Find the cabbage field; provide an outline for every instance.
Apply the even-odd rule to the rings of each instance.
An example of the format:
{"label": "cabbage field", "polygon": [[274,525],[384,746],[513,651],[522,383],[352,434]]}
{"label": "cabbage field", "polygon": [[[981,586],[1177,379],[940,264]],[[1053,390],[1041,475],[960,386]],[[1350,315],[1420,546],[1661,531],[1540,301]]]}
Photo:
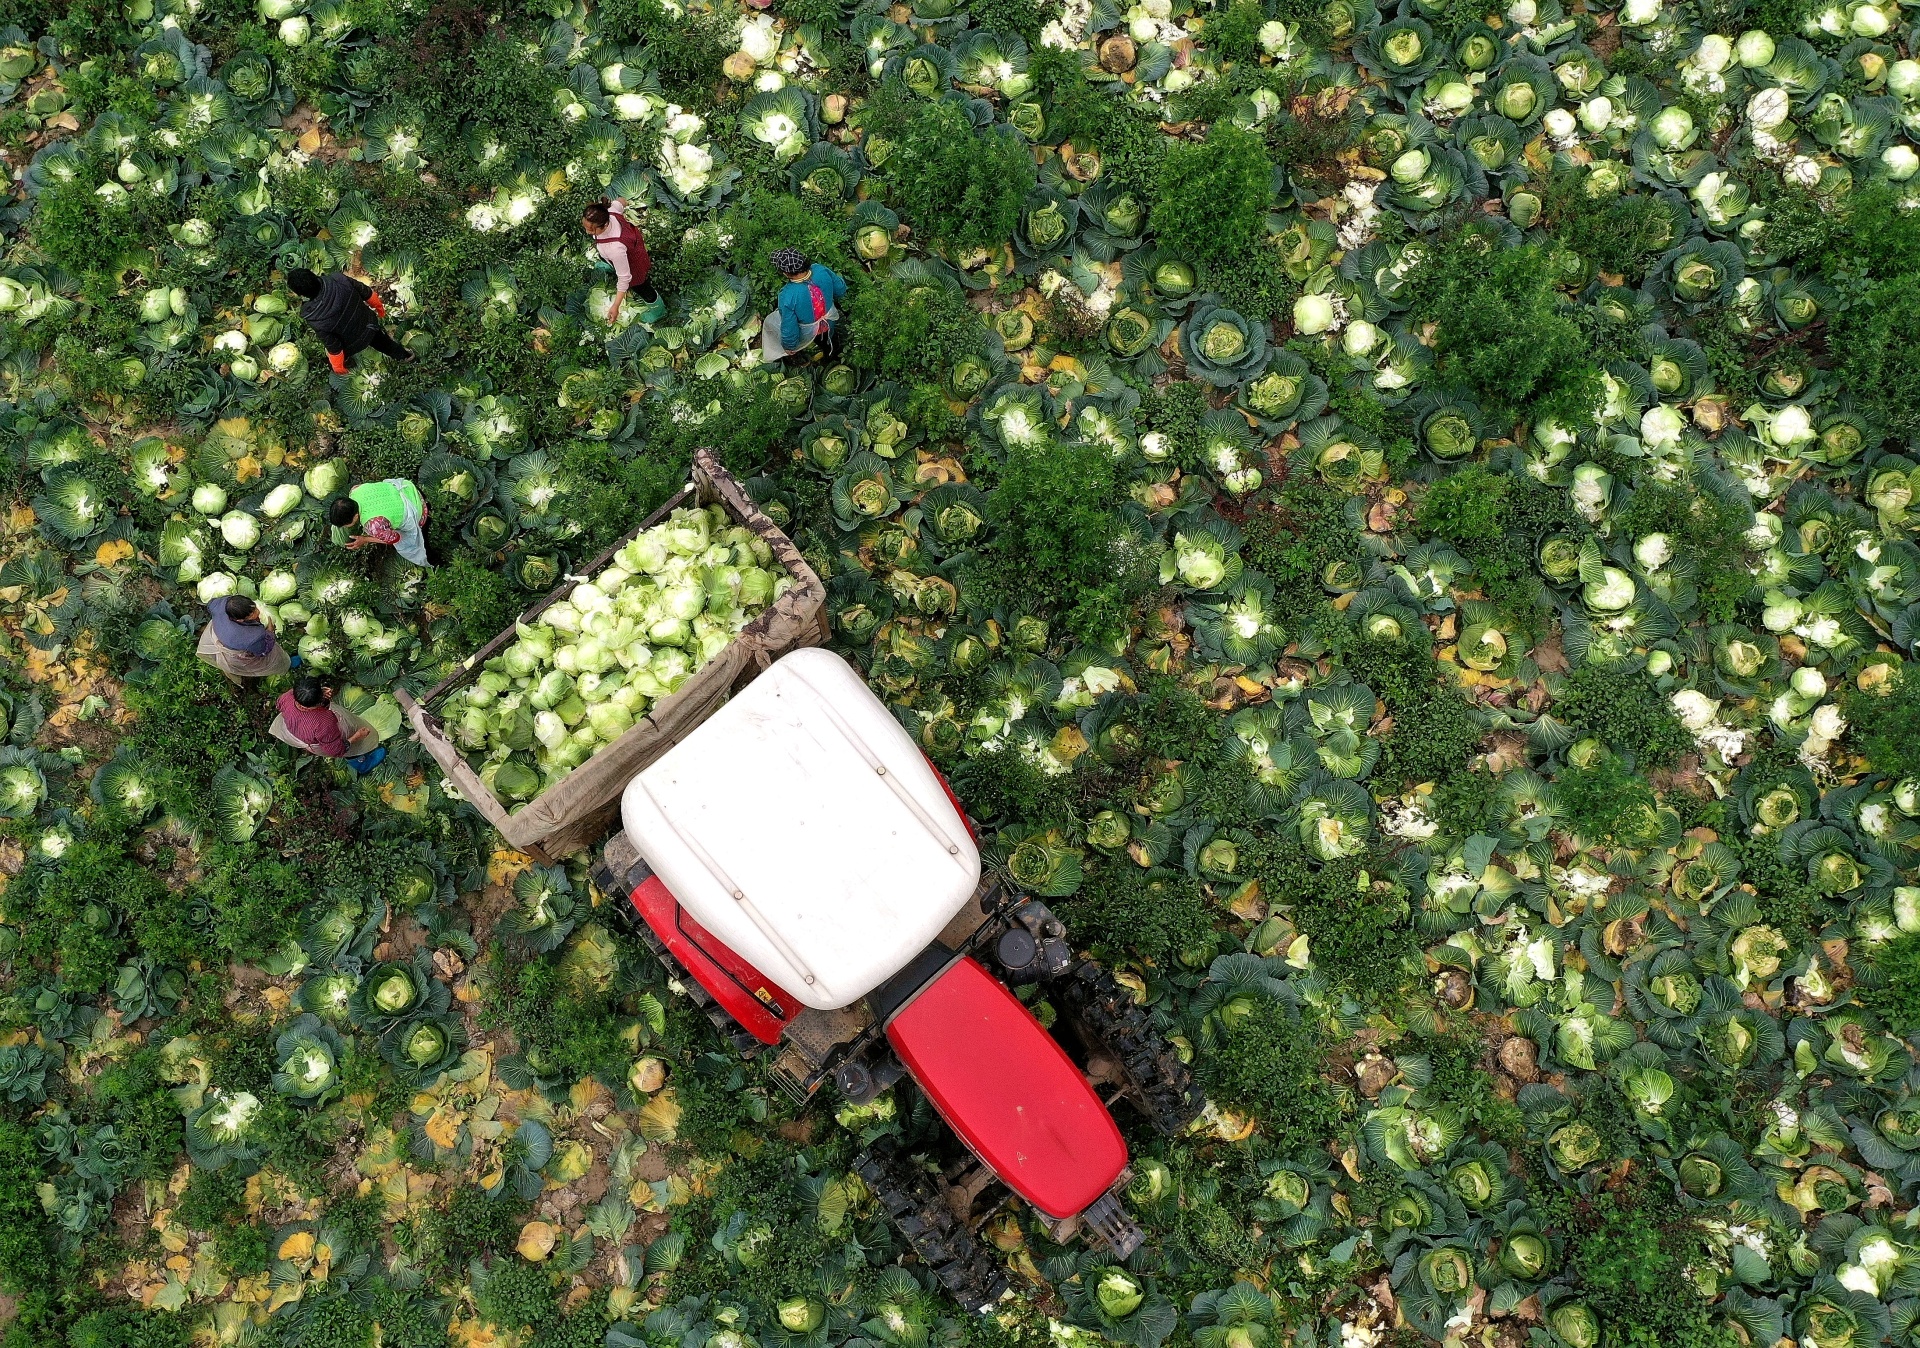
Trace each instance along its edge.
{"label": "cabbage field", "polygon": [[[0,0],[0,494],[0,1319],[5,1344],[81,1348],[1094,1348],[1850,1348],[1920,1336],[1920,546],[1920,13],[1894,0],[285,0]],[[892,1230],[851,1159],[877,1137],[926,1156],[952,1145],[915,1089],[798,1109],[675,991],[576,858],[551,866],[507,850],[404,732],[394,691],[420,694],[666,501],[710,445],[827,582],[833,647],[856,662],[979,819],[990,868],[1051,906],[1189,1059],[1209,1106],[1188,1134],[1165,1140],[1122,1108],[1143,1247],[1122,1265],[1009,1206],[980,1233],[1015,1290],[989,1315],[962,1312]],[[634,549],[592,630],[538,629],[447,721],[522,800],[631,723],[772,593],[773,573],[713,524],[720,551]],[[365,778],[268,737],[278,680],[242,691],[193,655],[208,598],[250,593],[390,750]],[[410,362],[364,352],[336,376],[285,281],[300,266],[368,277]],[[850,285],[835,348],[763,365],[777,246],[832,266]],[[333,538],[324,510],[350,484],[394,476],[420,484],[433,568]],[[665,316],[620,310],[579,219],[610,196],[645,229]],[[674,604],[642,667],[626,618]]]}

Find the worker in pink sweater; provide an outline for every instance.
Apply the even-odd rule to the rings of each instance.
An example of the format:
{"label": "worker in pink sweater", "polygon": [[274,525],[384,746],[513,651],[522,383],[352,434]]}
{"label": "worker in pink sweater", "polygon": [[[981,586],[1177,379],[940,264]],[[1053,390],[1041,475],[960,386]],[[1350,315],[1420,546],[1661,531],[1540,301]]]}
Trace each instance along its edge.
{"label": "worker in pink sweater", "polygon": [[615,293],[607,315],[608,325],[616,324],[628,293],[636,294],[643,306],[638,316],[642,324],[652,324],[664,315],[664,301],[648,281],[651,263],[642,230],[626,218],[624,200],[602,200],[586,207],[581,225],[593,240],[598,254],[611,268],[615,277]]}
{"label": "worker in pink sweater", "polygon": [[376,728],[347,710],[333,704],[333,690],[311,673],[299,677],[291,688],[280,695],[275,704],[277,715],[269,731],[276,739],[322,757],[343,759],[356,773],[364,775],[385,759],[386,752]]}

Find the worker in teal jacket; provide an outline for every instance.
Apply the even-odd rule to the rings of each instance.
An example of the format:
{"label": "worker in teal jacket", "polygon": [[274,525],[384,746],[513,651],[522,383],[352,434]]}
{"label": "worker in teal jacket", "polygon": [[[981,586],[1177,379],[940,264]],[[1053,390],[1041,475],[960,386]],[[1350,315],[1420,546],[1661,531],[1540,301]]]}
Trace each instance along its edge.
{"label": "worker in teal jacket", "polygon": [[796,249],[784,248],[773,251],[770,261],[788,281],[780,290],[775,312],[762,320],[762,348],[767,364],[775,363],[823,338],[830,354],[834,345],[834,325],[840,316],[838,305],[848,289],[844,279],[825,265],[812,263]]}

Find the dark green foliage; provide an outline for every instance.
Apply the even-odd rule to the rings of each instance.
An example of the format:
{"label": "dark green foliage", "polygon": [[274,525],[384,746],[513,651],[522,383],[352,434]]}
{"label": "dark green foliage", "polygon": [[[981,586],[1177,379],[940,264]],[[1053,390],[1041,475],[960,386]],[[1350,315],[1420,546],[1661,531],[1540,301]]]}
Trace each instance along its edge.
{"label": "dark green foliage", "polygon": [[452,618],[467,649],[475,649],[509,626],[520,612],[524,595],[505,576],[462,553],[448,565],[435,568],[428,573],[427,588],[429,600],[443,607]]}
{"label": "dark green foliage", "polygon": [[1250,1111],[1277,1152],[1285,1154],[1320,1145],[1340,1132],[1345,1114],[1337,1092],[1320,1076],[1328,1050],[1322,1033],[1314,1024],[1302,1020],[1279,1003],[1261,998],[1247,1015],[1225,1030],[1211,1055],[1204,1060],[1202,1069],[1209,1098]]}
{"label": "dark green foliage", "polygon": [[1555,705],[1555,713],[1579,735],[1596,737],[1617,751],[1630,755],[1641,771],[1667,766],[1692,749],[1694,743],[1668,704],[1641,674],[1584,666],[1569,675]]}
{"label": "dark green foliage", "polygon": [[1036,177],[1032,161],[1019,137],[972,125],[960,105],[950,102],[922,102],[907,114],[898,146],[884,167],[891,201],[920,236],[937,240],[954,249],[998,246],[1012,237],[1022,202]]}
{"label": "dark green foliage", "polygon": [[1535,552],[1541,539],[1552,533],[1583,532],[1585,527],[1571,506],[1566,492],[1521,476],[1503,474],[1478,464],[1468,464],[1435,482],[1418,505],[1419,520],[1433,535],[1449,543],[1471,561],[1475,578],[1487,596],[1521,631],[1537,635],[1544,592],[1536,577]]}
{"label": "dark green foliage", "polygon": [[846,8],[844,0],[780,0],[779,12],[791,22],[797,25],[810,25],[831,30],[841,20]]}
{"label": "dark green foliage", "polygon": [[1384,404],[1364,388],[1353,384],[1349,377],[1351,365],[1325,343],[1316,339],[1296,338],[1288,343],[1288,348],[1303,356],[1329,388],[1329,411],[1350,425],[1381,442],[1388,464],[1397,471],[1404,468],[1414,450],[1413,441],[1398,431]]}
{"label": "dark green foliage", "polygon": [[379,1330],[380,1348],[442,1348],[447,1339],[445,1312],[437,1302],[417,1290],[405,1290],[383,1282],[378,1286],[372,1299],[372,1308]]}
{"label": "dark green foliage", "polygon": [[1511,1147],[1521,1147],[1525,1138],[1525,1118],[1514,1102],[1499,1095],[1494,1076],[1481,1065],[1483,1044],[1463,1027],[1448,1032],[1418,1036],[1413,1040],[1418,1050],[1426,1055],[1433,1071],[1425,1089],[1426,1096],[1455,1104],[1464,1109],[1470,1125],[1492,1139]]}
{"label": "dark green foliage", "polygon": [[164,1311],[118,1306],[92,1312],[80,1318],[67,1333],[67,1348],[186,1348],[191,1340],[191,1320],[184,1316]]}
{"label": "dark green foliage", "polygon": [[1273,202],[1272,171],[1261,137],[1227,122],[1215,123],[1204,142],[1175,144],[1167,151],[1161,169],[1150,223],[1165,247],[1202,261],[1227,263],[1250,252],[1263,240],[1265,215]]}
{"label": "dark green foliage", "polygon": [[621,1082],[632,1059],[620,1034],[620,1019],[606,994],[565,982],[560,965],[553,956],[542,956],[514,965],[502,949],[503,973],[496,998],[482,1013],[485,1025],[511,1030],[524,1053],[539,1055],[542,1073],[551,1072],[571,1082],[592,1076],[611,1086]]}
{"label": "dark green foliage", "polygon": [[1541,225],[1563,246],[1593,264],[1599,271],[1624,275],[1631,282],[1638,279],[1652,259],[1676,243],[1670,214],[1665,206],[1646,193],[1592,196],[1587,189],[1588,176],[1578,168],[1568,167],[1556,171],[1540,188],[1542,204]]}
{"label": "dark green foliage", "polygon": [[[712,447],[729,470],[743,479],[762,471],[776,451],[785,452],[794,416],[771,399],[771,379],[738,382],[721,376],[687,381],[679,390],[693,416],[677,420],[673,398],[649,397],[646,453],[625,460],[616,448],[591,442],[575,442],[565,450],[565,467],[595,484],[617,490],[588,498],[588,507],[597,511],[595,523],[607,530],[603,541],[610,541],[635,526],[684,483],[695,447]],[[616,514],[625,520],[615,529]]]}
{"label": "dark green foliage", "polygon": [[[434,6],[424,17],[407,22],[395,40],[382,46],[383,85],[429,126],[467,123],[503,147],[502,163],[510,164],[527,151],[553,152],[555,139],[566,136],[565,125],[552,115],[557,76],[543,63],[526,59],[512,33],[479,0],[452,0]],[[470,161],[463,147],[450,156],[450,163],[477,179],[485,171]]]}
{"label": "dark green foliage", "polygon": [[0,1118],[0,1286],[17,1295],[45,1277],[50,1258],[47,1222],[35,1189],[42,1177],[42,1154],[30,1127]]}
{"label": "dark green foliage", "polygon": [[1201,283],[1231,309],[1251,319],[1264,321],[1288,314],[1300,290],[1267,250],[1252,249],[1226,258],[1209,260],[1201,267]]}
{"label": "dark green foliage", "polygon": [[241,1213],[246,1195],[246,1181],[232,1169],[207,1169],[201,1168],[193,1172],[174,1212],[188,1231],[214,1231]]}
{"label": "dark green foliage", "polygon": [[1904,932],[1872,952],[1872,963],[1884,982],[1862,992],[1862,998],[1896,1033],[1905,1034],[1920,1027],[1920,933]]}
{"label": "dark green foliage", "polygon": [[1159,169],[1167,147],[1154,116],[1131,100],[1112,95],[1088,82],[1078,52],[1040,45],[1031,51],[1029,71],[1044,108],[1047,125],[1046,140],[1067,139],[1098,149],[1103,179],[1118,189],[1134,193],[1142,203],[1150,206],[1159,182]]}
{"label": "dark green foliage", "polygon": [[849,363],[875,371],[879,378],[898,381],[938,380],[964,356],[985,354],[987,336],[979,316],[959,290],[945,285],[911,285],[895,278],[862,288],[853,295],[846,327]]}
{"label": "dark green foliage", "polygon": [[1512,479],[1479,464],[1468,464],[1435,482],[1419,504],[1420,522],[1436,536],[1459,548],[1492,542],[1505,533],[1506,501]]}
{"label": "dark green foliage", "polygon": [[1920,226],[1896,189],[1885,184],[1867,186],[1837,199],[1802,190],[1782,189],[1768,202],[1767,223],[1761,237],[1766,250],[1788,264],[1820,270],[1835,278],[1851,276],[1873,281],[1893,280],[1920,274]]}
{"label": "dark green foliage", "polygon": [[1268,18],[1267,12],[1257,0],[1235,0],[1207,20],[1205,32],[1209,45],[1223,58],[1230,60],[1245,60],[1258,56],[1258,32]]}
{"label": "dark green foliage", "polygon": [[354,481],[379,480],[394,477],[412,479],[424,455],[423,451],[410,444],[393,428],[377,421],[343,431],[340,442],[343,455],[350,465]]}
{"label": "dark green foliage", "polygon": [[209,802],[208,785],[217,768],[239,760],[251,738],[248,719],[237,700],[234,689],[220,673],[196,658],[189,640],[183,637],[173,643],[163,660],[139,681],[128,685],[124,699],[137,718],[131,737],[144,763],[160,770],[166,810],[187,819],[203,818]]}
{"label": "dark green foliage", "polygon": [[908,390],[903,418],[916,433],[933,442],[954,442],[964,438],[967,430],[965,419],[954,413],[947,392],[938,383],[923,382],[913,384]]}
{"label": "dark green foliage", "polygon": [[290,919],[306,904],[313,892],[309,876],[300,865],[254,845],[214,842],[202,853],[199,879],[189,892],[194,901],[205,906],[213,939],[218,947],[240,961],[262,958],[289,934]]}
{"label": "dark green foliage", "polygon": [[1833,322],[1833,347],[1840,355],[1838,370],[1843,386],[1853,391],[1858,405],[1890,434],[1903,440],[1920,432],[1920,375],[1912,359],[1912,335],[1920,321],[1920,299],[1910,278],[1878,284]]}
{"label": "dark green foliage", "polygon": [[1040,0],[970,0],[967,9],[976,27],[993,32],[1018,34],[1035,46],[1041,28],[1050,16],[1048,6]]}
{"label": "dark green foliage", "polygon": [[848,231],[844,220],[825,217],[808,200],[758,187],[726,216],[726,228],[733,238],[728,247],[736,271],[753,282],[752,303],[758,311],[770,311],[785,280],[768,260],[772,250],[794,247],[814,263],[824,264],[858,286],[865,276],[853,264],[847,245]]}
{"label": "dark green foliage", "polygon": [[720,67],[735,46],[735,21],[716,11],[685,11],[669,8],[659,0],[609,0],[593,9],[599,32],[618,44],[645,43],[649,67],[657,71],[668,94],[684,102],[690,97],[704,101],[717,81]]}
{"label": "dark green foliage", "polygon": [[1220,729],[1216,715],[1192,689],[1169,676],[1155,675],[1143,679],[1133,713],[1141,735],[1141,754],[1144,759],[1204,763],[1210,759],[1219,745]]}
{"label": "dark green foliage", "polygon": [[1170,443],[1172,461],[1187,469],[1201,468],[1201,437],[1204,431],[1204,420],[1210,408],[1205,386],[1195,381],[1181,380],[1168,383],[1164,388],[1144,393],[1139,411],[1139,420],[1146,429],[1164,434]]}
{"label": "dark green foliage", "polygon": [[1275,583],[1278,612],[1283,622],[1296,623],[1323,605],[1325,596],[1319,587],[1327,567],[1337,563],[1356,564],[1360,556],[1358,532],[1346,516],[1346,495],[1311,478],[1304,476],[1290,478],[1266,507],[1250,513],[1244,526],[1246,562]]}
{"label": "dark green foliage", "polygon": [[1867,187],[1838,200],[1806,193],[1784,192],[1770,205],[1765,243],[1785,260],[1800,267],[1819,270],[1839,285],[1850,301],[1834,315],[1826,338],[1840,379],[1860,407],[1891,435],[1905,440],[1920,429],[1920,378],[1910,357],[1910,337],[1920,313],[1913,282],[1920,277],[1920,224],[1890,185]]}
{"label": "dark green foliage", "polygon": [[446,1206],[420,1213],[396,1232],[401,1245],[415,1262],[431,1272],[445,1275],[460,1272],[474,1257],[511,1254],[528,1210],[512,1196],[490,1198],[476,1185],[455,1186]]}
{"label": "dark green foliage", "polygon": [[1394,1001],[1416,971],[1407,961],[1419,954],[1420,942],[1409,924],[1410,911],[1405,888],[1381,876],[1381,858],[1347,857],[1316,866],[1292,843],[1263,840],[1251,855],[1247,868],[1260,882],[1262,891],[1288,910],[1298,928],[1308,936],[1315,965],[1331,982],[1370,1004]]}
{"label": "dark green foliage", "polygon": [[233,1166],[217,1170],[195,1168],[176,1210],[180,1222],[191,1230],[212,1234],[224,1266],[229,1273],[239,1278],[263,1272],[271,1264],[267,1232],[247,1222],[244,1212],[245,1180]]}
{"label": "dark green foliage", "polygon": [[953,788],[975,817],[988,822],[1023,820],[1046,822],[1065,822],[1073,816],[1074,796],[1071,778],[1046,775],[1015,748],[999,747],[975,754],[961,761],[952,771]]}
{"label": "dark green foliage", "polygon": [[476,1286],[475,1303],[480,1317],[490,1324],[505,1330],[530,1328],[538,1329],[558,1315],[558,1304],[551,1275],[545,1266],[514,1258],[504,1258],[494,1263]]}
{"label": "dark green foliage", "polygon": [[[745,1072],[735,1061],[711,1052],[695,1060],[692,1071],[684,1073],[676,1084],[676,1098],[683,1109],[676,1130],[676,1143],[703,1157],[723,1157],[735,1152],[735,1141],[752,1135],[742,1132],[756,1126],[748,1095],[744,1094]],[[710,1030],[703,1017],[684,1016],[685,1033],[675,1037],[697,1043],[705,1042]]]}
{"label": "dark green foliage", "polygon": [[530,1348],[601,1348],[607,1333],[608,1319],[601,1301],[605,1298],[595,1297],[565,1315],[548,1321],[531,1340]]}
{"label": "dark green foliage", "polygon": [[1200,883],[1184,874],[1162,870],[1145,870],[1124,856],[1092,866],[1080,891],[1071,898],[1053,901],[1076,944],[1128,951],[1142,960],[1157,964],[1211,939],[1212,919]]}
{"label": "dark green foliage", "polygon": [[1473,717],[1452,669],[1438,661],[1425,641],[1380,641],[1356,634],[1344,655],[1351,673],[1381,700],[1393,722],[1378,771],[1386,779],[1410,784],[1437,780],[1464,769],[1485,731]]}
{"label": "dark green foliage", "polygon": [[1707,1304],[1688,1286],[1681,1271],[1697,1254],[1686,1217],[1677,1210],[1663,1210],[1662,1201],[1648,1188],[1621,1194],[1606,1190],[1573,1199],[1568,1259],[1578,1278],[1580,1293],[1599,1316],[1611,1342],[1639,1348],[1733,1348],[1739,1341],[1730,1330],[1711,1321]]}
{"label": "dark green foliage", "polygon": [[1058,607],[1069,629],[1085,641],[1109,638],[1126,630],[1133,605],[1149,588],[1154,563],[1146,548],[1135,541],[1115,508],[1119,494],[1113,457],[1098,443],[1055,443],[1043,447],[1011,449],[1006,455],[988,505],[994,530],[969,573],[971,583],[1010,607],[1032,611]]}
{"label": "dark green foliage", "polygon": [[117,843],[89,840],[75,843],[58,864],[41,868],[30,876],[31,910],[20,915],[26,920],[20,949],[40,961],[57,957],[63,985],[76,992],[95,993],[110,987],[130,938],[162,962],[183,963],[195,954],[196,936],[185,924],[157,876],[126,855]]}
{"label": "dark green foliage", "polygon": [[[584,562],[638,525],[683,483],[694,443],[706,443],[699,436],[686,436],[690,442],[682,453],[661,447],[662,454],[635,455],[604,442],[585,440],[568,441],[557,456],[568,485],[567,508],[569,516],[584,525],[575,542],[578,560]],[[505,628],[504,622],[483,629],[489,637]]]}
{"label": "dark green foliage", "polygon": [[1605,844],[1629,846],[1644,842],[1647,813],[1656,804],[1653,792],[1640,775],[1617,757],[1609,754],[1588,767],[1571,767],[1556,780],[1556,788],[1567,831],[1584,839]]}
{"label": "dark green foliage", "polygon": [[1615,517],[1614,526],[1630,539],[1657,532],[1669,534],[1675,554],[1695,567],[1704,615],[1709,622],[1730,621],[1735,604],[1748,593],[1751,583],[1746,564],[1749,547],[1744,536],[1753,519],[1749,506],[1685,480],[1669,483],[1654,481],[1641,484],[1624,510]]}
{"label": "dark green foliage", "polygon": [[1430,802],[1430,810],[1446,837],[1465,838],[1475,833],[1491,831],[1495,823],[1495,794],[1498,788],[1498,779],[1491,771],[1470,769],[1451,773],[1436,783]]}
{"label": "dark green foliage", "polygon": [[1509,413],[1556,417],[1568,425],[1584,425],[1597,398],[1599,372],[1584,360],[1585,343],[1555,290],[1556,272],[1548,252],[1535,245],[1508,247],[1486,229],[1468,225],[1434,242],[1426,262],[1411,277],[1414,318],[1436,324],[1434,344],[1439,375],[1472,391],[1490,406]]}
{"label": "dark green foliage", "polygon": [[165,1178],[172,1169],[182,1149],[180,1113],[158,1071],[158,1051],[148,1047],[105,1069],[94,1083],[91,1098],[77,1103],[73,1114],[80,1123],[77,1149],[83,1154],[91,1150],[105,1161],[100,1176],[112,1187]]}
{"label": "dark green foliage", "polygon": [[[846,1153],[821,1148],[828,1156],[797,1151],[791,1143],[768,1135],[748,1152],[730,1158],[726,1169],[717,1176],[709,1197],[690,1213],[688,1260],[672,1277],[676,1294],[719,1294],[769,1313],[785,1297],[814,1290],[829,1269],[837,1270],[839,1254],[850,1232],[823,1230],[816,1198],[821,1180],[835,1176],[834,1161],[844,1168]],[[872,1274],[860,1261],[841,1275],[857,1289],[865,1287]],[[752,1245],[755,1256],[745,1261],[726,1257],[717,1246],[735,1247]]]}
{"label": "dark green foliage", "polygon": [[136,198],[112,206],[94,193],[100,180],[83,173],[69,182],[52,185],[42,194],[37,206],[33,235],[36,245],[57,264],[80,275],[110,271],[123,251],[135,246],[141,231],[158,227],[152,207]]}
{"label": "dark green foliage", "polygon": [[1899,674],[1875,691],[1863,691],[1851,686],[1845,694],[1844,709],[1856,750],[1877,775],[1896,780],[1920,773],[1920,679]]}
{"label": "dark green foliage", "polygon": [[302,1298],[275,1320],[280,1342],[290,1348],[376,1348],[376,1328],[371,1309],[362,1298],[347,1290],[328,1290]]}

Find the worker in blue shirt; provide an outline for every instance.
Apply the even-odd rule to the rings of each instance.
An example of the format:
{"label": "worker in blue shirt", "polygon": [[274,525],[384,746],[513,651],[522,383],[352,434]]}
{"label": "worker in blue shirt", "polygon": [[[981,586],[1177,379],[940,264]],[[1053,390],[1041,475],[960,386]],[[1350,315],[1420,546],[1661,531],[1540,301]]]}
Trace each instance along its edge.
{"label": "worker in blue shirt", "polygon": [[775,312],[762,321],[762,344],[766,363],[775,363],[823,338],[829,354],[834,348],[834,325],[840,315],[837,305],[848,289],[844,279],[825,265],[811,263],[799,250],[784,248],[772,251],[771,262],[788,281],[780,290]]}

